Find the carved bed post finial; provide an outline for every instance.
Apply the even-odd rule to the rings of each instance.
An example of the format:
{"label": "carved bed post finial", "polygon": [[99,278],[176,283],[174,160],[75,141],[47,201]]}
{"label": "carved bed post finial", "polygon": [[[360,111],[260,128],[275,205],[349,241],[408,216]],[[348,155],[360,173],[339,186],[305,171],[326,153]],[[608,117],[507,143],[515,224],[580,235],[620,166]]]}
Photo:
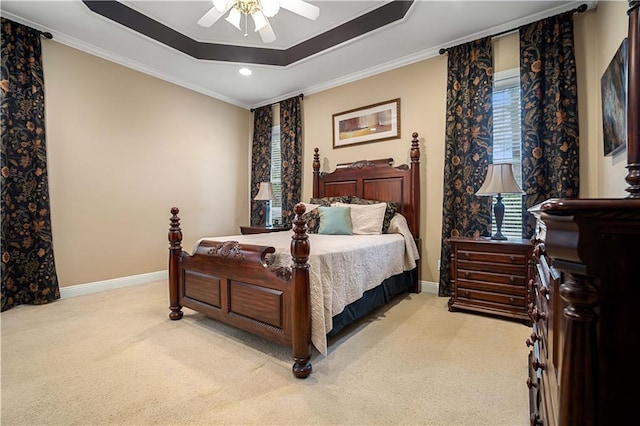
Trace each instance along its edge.
{"label": "carved bed post finial", "polygon": [[313,180],[312,197],[320,197],[319,192],[319,173],[320,168],[319,153],[319,149],[314,147],[313,168]]}
{"label": "carved bed post finial", "polygon": [[628,198],[640,198],[640,123],[638,119],[640,115],[640,0],[628,0],[629,4],[628,17],[629,15],[628,40],[628,71],[627,128],[627,165],[628,173],[626,177],[626,181],[629,185],[626,191],[629,193]]}
{"label": "carved bed post finial", "polygon": [[179,209],[174,206],[171,210],[170,226],[168,236],[170,245],[169,252],[169,283],[170,311],[169,318],[172,320],[178,320],[183,317],[182,306],[179,305],[179,264],[182,251],[181,240],[182,242],[182,234],[180,226],[180,218],[178,217]]}
{"label": "carved bed post finial", "polygon": [[291,247],[291,252],[293,264],[292,332],[292,344],[294,363],[292,369],[295,376],[299,378],[307,378],[313,369],[310,362],[311,354],[311,349],[310,345],[311,335],[310,281],[308,260],[310,251],[309,240],[306,222],[302,217],[306,210],[304,204],[300,203],[294,207],[295,217],[293,223],[293,233]]}

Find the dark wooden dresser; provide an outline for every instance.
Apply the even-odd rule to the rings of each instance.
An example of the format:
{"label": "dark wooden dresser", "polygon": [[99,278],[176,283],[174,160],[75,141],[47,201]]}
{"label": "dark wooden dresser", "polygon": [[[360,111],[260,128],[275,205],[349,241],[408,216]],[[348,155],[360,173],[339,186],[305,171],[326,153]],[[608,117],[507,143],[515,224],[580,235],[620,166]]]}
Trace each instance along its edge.
{"label": "dark wooden dresser", "polygon": [[475,238],[455,237],[448,240],[452,252],[451,269],[452,295],[448,303],[450,311],[461,310],[489,314],[503,318],[517,320],[530,324],[531,320],[527,310],[529,303],[529,262],[532,252],[532,243],[528,240],[518,239],[501,241],[488,238]]}
{"label": "dark wooden dresser", "polygon": [[635,321],[640,309],[640,168],[640,0],[629,0],[627,123],[627,198],[613,199],[551,199],[528,210],[537,218],[539,229],[534,255],[535,264],[532,291],[531,317],[534,321],[533,331],[526,344],[532,348],[529,356],[529,378],[531,425],[575,426],[638,424],[640,413],[637,405],[640,401],[640,331]]}
{"label": "dark wooden dresser", "polygon": [[526,344],[532,348],[529,358],[529,377],[531,420],[536,425],[622,425],[633,423],[638,416],[635,404],[640,400],[638,357],[640,353],[640,331],[633,320],[638,312],[640,296],[640,265],[636,256],[640,239],[640,199],[583,199],[579,200],[550,200],[530,209],[539,222],[538,238],[534,252],[533,302],[531,306],[531,316],[534,321],[533,331]]}

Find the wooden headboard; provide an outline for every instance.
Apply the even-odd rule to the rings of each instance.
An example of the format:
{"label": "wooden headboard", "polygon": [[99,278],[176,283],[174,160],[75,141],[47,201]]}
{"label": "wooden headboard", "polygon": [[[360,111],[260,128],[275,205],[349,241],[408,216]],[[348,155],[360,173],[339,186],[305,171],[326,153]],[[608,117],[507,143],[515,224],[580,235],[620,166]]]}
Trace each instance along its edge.
{"label": "wooden headboard", "polygon": [[398,203],[400,212],[407,220],[410,230],[416,239],[420,238],[419,228],[420,218],[420,155],[418,139],[418,135],[415,131],[412,135],[411,150],[411,164],[394,167],[392,158],[373,160],[363,160],[345,164],[338,164],[335,171],[328,173],[320,172],[319,149],[315,148],[313,164],[313,198],[332,196],[355,196],[365,199],[385,201]]}

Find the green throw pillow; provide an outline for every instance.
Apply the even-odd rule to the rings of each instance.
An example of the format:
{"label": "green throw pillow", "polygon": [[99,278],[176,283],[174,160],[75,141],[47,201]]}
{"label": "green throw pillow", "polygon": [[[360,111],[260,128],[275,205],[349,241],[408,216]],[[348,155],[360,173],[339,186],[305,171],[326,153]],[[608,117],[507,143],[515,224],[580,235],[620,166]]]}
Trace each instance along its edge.
{"label": "green throw pillow", "polygon": [[331,207],[321,206],[317,208],[320,215],[320,222],[318,230],[318,234],[337,235],[352,235],[352,225],[350,211],[350,207]]}

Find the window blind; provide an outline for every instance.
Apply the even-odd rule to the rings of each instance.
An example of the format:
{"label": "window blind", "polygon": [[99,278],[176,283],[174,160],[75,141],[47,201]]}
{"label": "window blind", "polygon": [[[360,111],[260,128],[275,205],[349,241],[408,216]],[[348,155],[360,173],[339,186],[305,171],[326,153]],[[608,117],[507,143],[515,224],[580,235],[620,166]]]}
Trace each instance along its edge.
{"label": "window blind", "polygon": [[280,127],[279,124],[272,127],[271,152],[271,169],[270,173],[271,177],[270,179],[276,199],[271,202],[271,214],[272,220],[281,220],[282,198],[281,171],[281,155],[280,132]]}
{"label": "window blind", "polygon": [[[496,73],[493,95],[493,163],[512,163],[514,175],[517,182],[522,188],[522,155],[521,140],[519,71],[515,69],[504,73]],[[516,194],[505,194],[502,201],[505,206],[505,213],[502,226],[502,233],[511,238],[522,238],[522,195]],[[496,230],[495,218],[492,218],[492,228]],[[494,206],[496,200],[494,196]]]}

